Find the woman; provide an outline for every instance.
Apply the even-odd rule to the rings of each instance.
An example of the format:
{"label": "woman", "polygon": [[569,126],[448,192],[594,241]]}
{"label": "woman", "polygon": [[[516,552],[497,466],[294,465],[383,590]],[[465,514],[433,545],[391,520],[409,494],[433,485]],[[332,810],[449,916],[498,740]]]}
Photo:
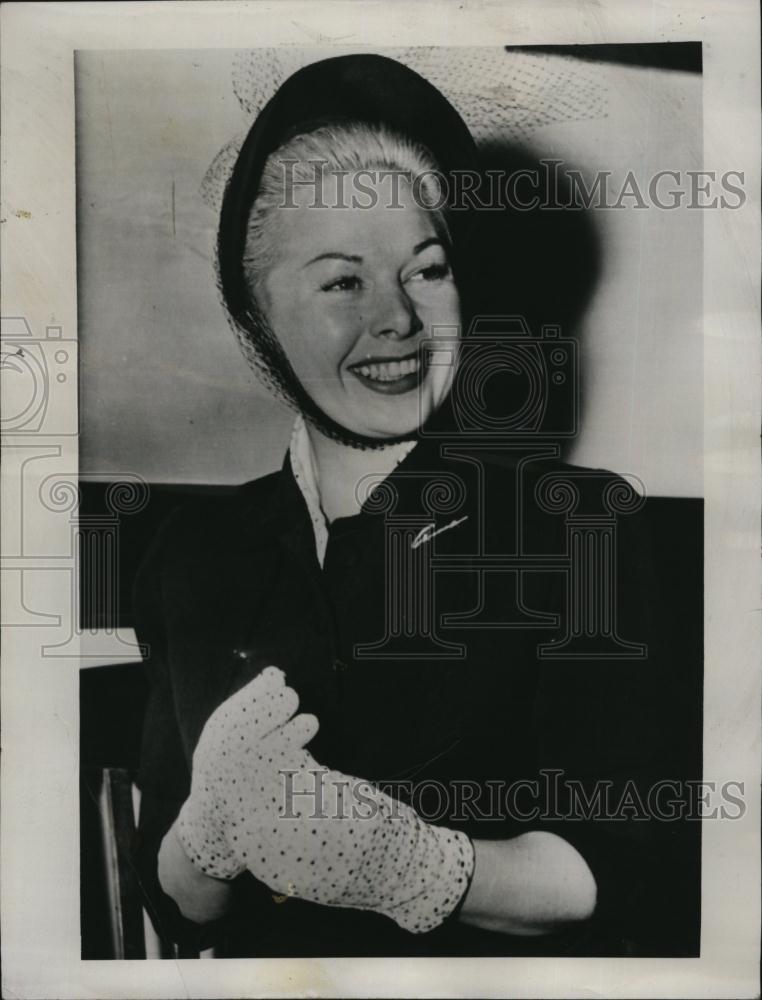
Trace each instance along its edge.
{"label": "woman", "polygon": [[[565,520],[541,498],[552,476],[566,473],[547,446],[527,455],[459,444],[452,390],[459,336],[473,310],[469,269],[479,237],[473,218],[446,203],[440,178],[478,166],[471,136],[454,108],[421,77],[392,60],[364,55],[329,59],[296,72],[261,113],[244,143],[225,193],[219,232],[218,277],[223,299],[246,358],[278,396],[299,412],[284,470],[242,487],[235,499],[184,508],[165,526],[145,563],[136,591],[140,639],[149,643],[152,692],[144,733],[139,857],[157,924],[167,938],[217,946],[224,955],[585,954],[632,951],[642,930],[644,896],[653,889],[653,825],[569,819],[565,793],[546,781],[548,773],[619,786],[644,777],[661,755],[654,718],[649,661],[611,672],[609,662],[542,662],[537,651],[547,625],[562,609],[558,573],[481,572],[484,555],[526,551],[551,559],[564,550]],[[636,608],[638,567],[630,563],[624,600],[632,628],[646,628]],[[524,612],[515,623],[505,618],[511,606]]]}

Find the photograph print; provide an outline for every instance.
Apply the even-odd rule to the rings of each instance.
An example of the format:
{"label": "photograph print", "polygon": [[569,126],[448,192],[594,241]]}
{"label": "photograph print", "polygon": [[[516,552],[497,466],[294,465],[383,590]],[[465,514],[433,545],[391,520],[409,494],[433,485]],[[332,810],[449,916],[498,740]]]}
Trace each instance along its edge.
{"label": "photograph print", "polygon": [[738,783],[703,782],[703,211],[710,204],[730,213],[744,202],[742,177],[703,171],[701,42],[486,47],[78,50],[75,54],[77,277],[80,373],[79,628],[112,637],[119,654],[86,659],[80,671],[81,958],[699,957],[702,815],[734,819],[744,807]]}

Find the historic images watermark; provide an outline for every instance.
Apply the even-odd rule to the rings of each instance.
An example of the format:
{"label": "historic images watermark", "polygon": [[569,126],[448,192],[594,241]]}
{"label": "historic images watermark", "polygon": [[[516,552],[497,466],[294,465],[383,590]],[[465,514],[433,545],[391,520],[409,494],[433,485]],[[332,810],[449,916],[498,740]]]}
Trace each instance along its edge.
{"label": "historic images watermark", "polygon": [[[134,472],[114,474],[60,471],[61,459],[81,430],[75,396],[78,356],[78,341],[65,336],[61,326],[47,326],[43,334],[33,330],[25,317],[3,317],[0,347],[0,375],[3,387],[2,437],[9,484],[7,515],[18,519],[13,548],[6,545],[0,564],[6,587],[2,621],[4,627],[41,629],[43,658],[84,658],[94,663],[117,655],[140,657],[142,648],[118,631],[120,536],[125,518],[144,511],[150,499],[150,485]],[[79,483],[84,479],[103,482],[105,511],[83,513]],[[57,591],[65,594],[65,604],[39,609],[34,594],[42,581],[66,580],[68,584]],[[54,551],[47,541],[52,520],[60,519],[62,547]],[[90,640],[85,650],[79,641],[85,636]]]}
{"label": "historic images watermark", "polygon": [[[623,177],[608,169],[586,173],[557,159],[539,159],[536,166],[509,170],[499,169],[443,171],[431,169],[414,172],[410,170],[371,168],[355,170],[339,169],[322,159],[301,160],[285,158],[279,161],[282,169],[282,198],[278,208],[346,209],[403,208],[402,190],[410,190],[416,206],[431,211],[500,211],[622,209],[652,209],[668,211],[679,209],[740,209],[747,201],[744,170],[688,170],[662,169],[643,177],[629,169]],[[303,175],[308,164],[312,177],[297,176],[297,166]]]}
{"label": "historic images watermark", "polygon": [[427,779],[418,782],[401,780],[376,784],[320,768],[295,769],[286,767],[279,770],[281,794],[279,818],[287,820],[300,816],[318,820],[371,820],[381,813],[400,817],[399,802],[411,806],[422,819],[431,822],[493,821],[497,822],[610,821],[656,821],[666,823],[688,820],[739,820],[746,814],[745,782],[731,779],[721,782],[695,779],[663,779],[644,786],[634,780],[585,782],[566,776],[562,769],[540,769],[534,778],[508,781],[498,779],[481,782],[467,780],[443,781]]}
{"label": "historic images watermark", "polygon": [[[463,659],[467,654],[463,630],[543,628],[545,639],[536,646],[539,660],[644,660],[649,654],[644,638],[620,633],[617,561],[620,520],[643,509],[646,487],[637,477],[559,465],[563,442],[575,438],[579,427],[580,368],[578,343],[551,324],[534,333],[524,316],[475,316],[466,332],[456,328],[435,329],[422,345],[423,364],[449,366],[456,375],[451,392],[452,426],[427,425],[422,413],[420,436],[438,445],[449,466],[397,472],[392,479],[370,473],[357,484],[358,501],[367,511],[383,516],[386,534],[385,587],[386,622],[382,636],[354,647],[355,659],[438,660]],[[510,548],[489,540],[484,467],[498,452],[516,473],[501,483],[504,517],[516,523]],[[436,605],[437,583],[443,575],[459,572],[478,575],[478,605],[459,614],[444,614]],[[563,581],[566,608],[561,616],[532,607],[524,598],[526,581],[551,574]],[[535,550],[526,523],[538,513],[547,519],[565,518],[554,552]],[[489,380],[507,375],[513,378],[517,389],[496,411],[489,403]],[[473,546],[454,552],[438,548],[441,537],[469,522]],[[397,485],[404,481],[420,493],[421,508],[413,511],[400,505]],[[504,592],[498,611],[486,596],[502,584]]]}

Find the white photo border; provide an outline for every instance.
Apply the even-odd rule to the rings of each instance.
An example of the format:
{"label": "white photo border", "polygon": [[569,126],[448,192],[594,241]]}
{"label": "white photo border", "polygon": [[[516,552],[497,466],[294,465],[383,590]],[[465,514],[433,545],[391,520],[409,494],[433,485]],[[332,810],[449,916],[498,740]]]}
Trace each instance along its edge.
{"label": "white photo border", "polygon": [[[759,995],[760,869],[760,637],[760,226],[759,11],[753,0],[648,3],[644,0],[467,2],[441,0],[226,2],[6,4],[2,10],[2,311],[4,319],[23,317],[37,339],[47,334],[65,341],[63,379],[50,387],[64,433],[27,437],[10,433],[3,440],[3,606],[29,606],[31,618],[4,629],[2,685],[2,885],[3,995],[20,997],[410,997],[583,997],[751,997]],[[747,201],[738,211],[705,213],[704,314],[705,400],[704,453],[705,539],[705,673],[704,766],[707,777],[744,781],[747,809],[742,820],[703,823],[701,958],[691,959],[338,959],[102,962],[80,960],[79,923],[78,718],[78,653],[76,637],[60,657],[42,656],[41,649],[70,637],[74,587],[71,523],[53,512],[22,535],[23,496],[45,487],[34,468],[37,457],[76,482],[77,449],[74,51],[81,49],[241,48],[280,45],[494,45],[702,41],[704,48],[704,161],[712,170],[744,170]],[[58,627],[36,627],[34,614],[59,616]]]}

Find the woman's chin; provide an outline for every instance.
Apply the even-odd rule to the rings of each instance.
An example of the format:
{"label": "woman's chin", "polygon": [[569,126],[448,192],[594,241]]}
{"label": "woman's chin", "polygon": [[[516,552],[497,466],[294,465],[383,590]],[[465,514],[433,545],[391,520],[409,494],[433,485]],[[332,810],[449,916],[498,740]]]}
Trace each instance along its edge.
{"label": "woman's chin", "polygon": [[365,400],[349,407],[344,408],[342,413],[328,414],[341,425],[351,432],[360,436],[382,440],[386,438],[392,439],[414,436],[426,415],[422,410],[421,400],[417,392],[404,395],[383,400],[383,405],[379,405],[377,400]]}

